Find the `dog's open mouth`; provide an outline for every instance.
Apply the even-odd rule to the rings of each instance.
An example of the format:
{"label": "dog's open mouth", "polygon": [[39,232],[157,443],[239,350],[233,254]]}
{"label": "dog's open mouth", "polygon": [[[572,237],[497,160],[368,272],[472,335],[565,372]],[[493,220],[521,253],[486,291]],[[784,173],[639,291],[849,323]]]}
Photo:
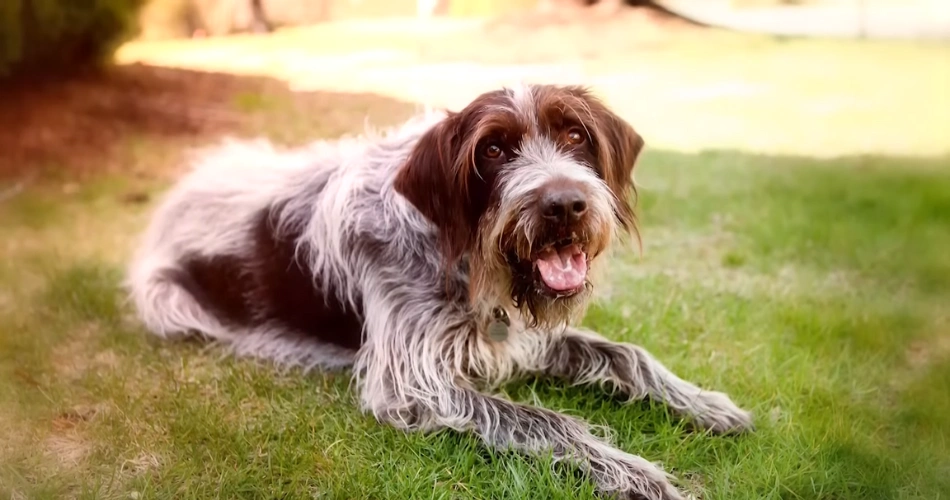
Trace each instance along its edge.
{"label": "dog's open mouth", "polygon": [[534,256],[533,261],[537,284],[542,290],[559,297],[574,295],[584,289],[587,280],[588,266],[587,255],[583,246],[572,238],[567,238],[545,246]]}

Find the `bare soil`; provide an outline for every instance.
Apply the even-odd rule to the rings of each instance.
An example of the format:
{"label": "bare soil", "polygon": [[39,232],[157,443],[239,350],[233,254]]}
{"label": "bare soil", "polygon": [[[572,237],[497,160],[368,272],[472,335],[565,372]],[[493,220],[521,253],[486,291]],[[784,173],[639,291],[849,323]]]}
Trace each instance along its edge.
{"label": "bare soil", "polygon": [[[68,170],[73,174],[124,171],[128,168],[125,155],[135,140],[159,140],[183,147],[204,143],[224,135],[255,135],[257,120],[266,119],[269,111],[278,111],[285,116],[288,110],[302,116],[333,116],[333,130],[348,130],[365,119],[367,109],[372,109],[383,115],[408,113],[409,104],[380,96],[326,92],[291,92],[284,83],[274,79],[133,64],[79,76],[64,82],[18,82],[0,89],[0,180]],[[144,168],[162,168],[165,161],[157,158]],[[338,110],[353,110],[348,116]]]}

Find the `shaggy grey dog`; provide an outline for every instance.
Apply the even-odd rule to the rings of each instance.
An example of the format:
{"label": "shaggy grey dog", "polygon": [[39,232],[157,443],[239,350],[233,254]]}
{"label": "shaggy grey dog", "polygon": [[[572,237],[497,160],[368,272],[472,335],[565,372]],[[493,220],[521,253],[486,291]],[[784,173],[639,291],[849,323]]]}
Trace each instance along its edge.
{"label": "shaggy grey dog", "polygon": [[203,155],[159,206],[129,269],[128,284],[136,307],[147,328],[159,336],[204,335],[230,347],[236,355],[253,356],[310,370],[352,367],[362,408],[381,421],[406,430],[454,429],[476,433],[489,446],[548,453],[584,468],[602,492],[629,498],[681,499],[666,473],[647,460],[615,448],[592,434],[584,421],[549,410],[513,402],[487,392],[502,383],[524,376],[552,376],[578,384],[604,385],[635,399],[652,397],[715,433],[752,429],[752,418],[722,393],[707,391],[677,377],[641,347],[613,341],[572,326],[581,316],[593,290],[591,267],[624,234],[636,235],[632,170],[644,143],[634,129],[581,87],[525,86],[484,93],[459,112],[424,114],[385,135],[317,143],[292,151],[277,151],[265,142],[228,143]]}

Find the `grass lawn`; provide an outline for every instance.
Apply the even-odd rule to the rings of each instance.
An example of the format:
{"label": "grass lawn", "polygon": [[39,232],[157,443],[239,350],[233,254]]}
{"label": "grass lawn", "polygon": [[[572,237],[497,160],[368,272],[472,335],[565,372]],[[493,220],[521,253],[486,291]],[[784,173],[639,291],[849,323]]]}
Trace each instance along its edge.
{"label": "grass lawn", "polygon": [[[681,488],[702,499],[950,499],[950,235],[950,159],[872,156],[825,159],[754,154],[726,150],[691,153],[651,148],[638,165],[645,253],[622,252],[585,323],[612,338],[642,344],[682,377],[725,392],[757,416],[756,433],[728,439],[689,432],[658,405],[622,405],[593,390],[540,381],[505,388],[510,397],[567,412],[610,427],[617,446],[661,463],[679,478]],[[167,186],[168,177],[135,166],[170,161],[181,144],[165,136],[128,136],[118,148],[124,167],[97,174],[44,173],[17,190],[0,191],[0,498],[328,498],[335,499],[480,498],[594,498],[592,486],[584,477],[517,454],[489,452],[472,436],[448,432],[406,435],[357,412],[346,376],[279,374],[266,364],[228,358],[200,343],[164,343],[148,337],[129,312],[119,287],[123,264],[157,194]],[[252,117],[252,127],[282,139],[336,133],[342,121],[358,130],[367,111],[385,109],[385,123],[403,117],[410,108],[380,101],[333,99],[335,114],[309,113],[280,99],[240,94],[225,103],[231,112]]]}

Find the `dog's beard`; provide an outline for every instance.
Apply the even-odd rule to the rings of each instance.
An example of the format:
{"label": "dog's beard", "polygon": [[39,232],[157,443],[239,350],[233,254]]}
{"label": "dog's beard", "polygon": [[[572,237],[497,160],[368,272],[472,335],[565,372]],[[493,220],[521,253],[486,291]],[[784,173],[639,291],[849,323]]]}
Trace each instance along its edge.
{"label": "dog's beard", "polygon": [[487,314],[491,307],[510,306],[519,311],[529,327],[554,328],[575,322],[583,316],[590,301],[594,287],[589,269],[595,260],[605,249],[610,239],[612,228],[607,224],[589,224],[569,231],[542,229],[525,218],[514,217],[500,225],[489,216],[483,222],[484,228],[505,227],[502,231],[488,231],[479,233],[493,235],[480,240],[472,257],[470,291],[474,303],[482,305],[481,309]]}

